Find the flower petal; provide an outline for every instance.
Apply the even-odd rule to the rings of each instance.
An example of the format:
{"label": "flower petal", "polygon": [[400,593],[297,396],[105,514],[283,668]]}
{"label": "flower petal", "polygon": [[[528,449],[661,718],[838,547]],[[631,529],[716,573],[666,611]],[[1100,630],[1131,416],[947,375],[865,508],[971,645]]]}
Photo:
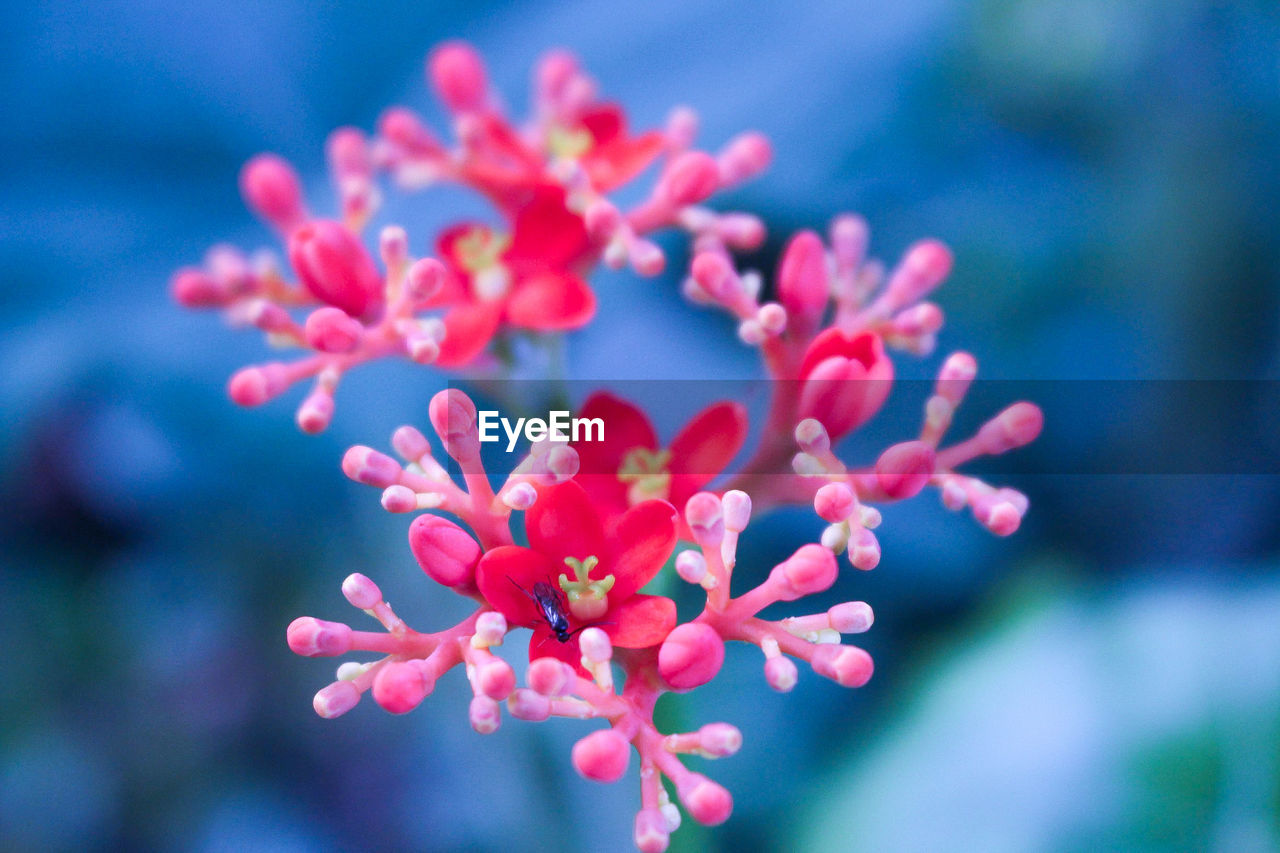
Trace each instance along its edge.
{"label": "flower petal", "polygon": [[581,656],[576,635],[567,642],[562,643],[558,640],[545,623],[539,623],[534,628],[529,647],[529,660],[534,660],[545,657],[554,657],[572,665],[576,668],[579,674],[589,678],[590,674],[581,667]]}
{"label": "flower petal", "polygon": [[582,125],[591,135],[593,140],[597,145],[607,143],[626,135],[627,125],[625,112],[619,104],[612,102],[603,102],[585,109],[579,114],[578,119]]}
{"label": "flower petal", "polygon": [[441,367],[459,367],[472,361],[484,350],[496,331],[502,312],[500,302],[472,302],[459,305],[449,310],[444,316],[445,338],[440,344],[440,352],[434,364]]}
{"label": "flower petal", "polygon": [[885,359],[883,343],[880,337],[875,332],[865,331],[855,334],[833,327],[821,333],[810,343],[804,355],[798,378],[804,378],[820,363],[832,357],[840,357],[856,361],[869,371],[872,367]]}
{"label": "flower petal", "polygon": [[647,132],[631,138],[619,138],[597,146],[582,158],[582,164],[595,188],[601,192],[607,192],[628,182],[649,167],[665,148],[665,140],[660,132]]}
{"label": "flower petal", "polygon": [[622,516],[612,537],[613,555],[608,571],[615,575],[615,583],[609,595],[611,601],[625,601],[654,577],[670,557],[676,541],[676,509],[666,501],[650,500],[635,505]]}
{"label": "flower petal", "polygon": [[606,392],[596,392],[587,399],[577,414],[579,418],[601,420],[604,425],[604,441],[579,441],[572,445],[579,455],[581,474],[606,474],[615,478],[625,456],[635,448],[657,450],[657,436],[651,423],[643,411],[626,400]]}
{"label": "flower petal", "polygon": [[476,572],[477,585],[489,605],[502,612],[510,625],[530,626],[542,615],[530,595],[534,584],[540,581],[554,580],[558,568],[543,553],[519,546],[499,546],[488,551],[480,560]]}
{"label": "flower petal", "polygon": [[607,618],[613,625],[604,624],[600,626],[609,636],[614,646],[625,648],[643,648],[660,644],[676,625],[676,607],[672,600],[663,596],[635,595],[610,611]]}
{"label": "flower petal", "polygon": [[592,290],[582,279],[570,273],[547,271],[518,280],[506,307],[507,319],[512,325],[537,330],[560,330],[578,328],[590,321],[596,311],[596,299]]}
{"label": "flower petal", "polygon": [[607,561],[606,545],[600,520],[586,493],[578,483],[569,481],[540,490],[539,498],[525,514],[525,529],[531,548],[541,553],[556,566],[555,572],[568,572],[563,561],[567,557],[582,560],[589,556],[597,556],[603,564],[591,573],[592,579],[601,579],[610,569],[604,565]]}
{"label": "flower petal", "polygon": [[528,203],[517,212],[513,225],[512,242],[504,254],[504,259],[517,278],[536,272],[550,269],[561,270],[568,268],[583,255],[589,245],[583,218],[567,209],[564,189],[554,183],[537,187]]}
{"label": "flower petal", "polygon": [[683,428],[670,445],[672,481],[669,493],[671,502],[680,510],[690,497],[724,470],[737,454],[746,440],[748,428],[747,412],[742,405],[732,402],[718,402],[701,411]]}

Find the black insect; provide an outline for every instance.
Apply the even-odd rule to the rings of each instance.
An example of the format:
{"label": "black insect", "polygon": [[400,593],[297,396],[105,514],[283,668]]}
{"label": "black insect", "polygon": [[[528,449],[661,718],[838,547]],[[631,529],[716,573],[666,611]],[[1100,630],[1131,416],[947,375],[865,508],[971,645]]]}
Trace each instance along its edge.
{"label": "black insect", "polygon": [[534,584],[532,594],[513,579],[508,577],[512,584],[533,601],[543,616],[543,620],[534,620],[545,622],[559,642],[566,643],[575,635],[589,627],[602,624],[614,624],[603,622],[584,624],[570,632],[567,612],[568,605],[561,591],[549,582],[539,581]]}

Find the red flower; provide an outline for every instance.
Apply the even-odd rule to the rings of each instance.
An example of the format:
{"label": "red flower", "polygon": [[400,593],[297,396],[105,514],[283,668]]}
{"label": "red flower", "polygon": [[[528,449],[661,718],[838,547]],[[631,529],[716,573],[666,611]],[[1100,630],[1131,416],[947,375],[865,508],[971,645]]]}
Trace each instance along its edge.
{"label": "red flower", "polygon": [[551,142],[552,149],[559,147],[562,153],[577,157],[597,192],[608,192],[628,182],[649,166],[662,151],[665,143],[662,133],[651,131],[634,136],[629,135],[624,110],[616,103],[602,102],[591,105],[577,114],[577,128],[554,128]]}
{"label": "red flower", "polygon": [[803,383],[799,408],[800,418],[815,418],[823,424],[832,440],[842,437],[864,423],[880,410],[889,395],[894,374],[892,362],[885,353],[883,342],[879,335],[869,331],[851,334],[838,328],[830,328],[818,335],[806,350],[799,373]]}
{"label": "red flower", "polygon": [[[604,518],[617,518],[637,503],[650,499],[666,500],[682,511],[686,502],[724,469],[737,454],[746,439],[748,424],[745,408],[734,402],[719,402],[701,411],[681,430],[666,449],[660,449],[652,423],[642,411],[626,401],[607,393],[596,393],[587,400],[577,417],[602,419],[604,426],[604,441],[583,441],[573,444],[580,457],[580,473],[576,476]],[[691,539],[682,517],[678,523],[682,539]]]}
{"label": "red flower", "polygon": [[[476,583],[490,605],[502,612],[510,625],[535,628],[530,643],[530,659],[552,656],[579,666],[578,630],[595,624],[607,633],[616,648],[644,648],[660,644],[676,625],[675,603],[666,597],[636,594],[664,565],[675,545],[675,509],[665,501],[650,500],[633,507],[620,519],[609,537],[584,488],[571,481],[544,490],[524,517],[530,547],[502,546],[488,551],[477,566]],[[539,582],[549,584],[557,593],[573,636],[561,643],[529,594]]]}
{"label": "red flower", "polygon": [[484,349],[501,324],[542,331],[576,328],[588,322],[595,312],[595,296],[586,283],[571,270],[587,248],[587,236],[580,217],[565,209],[563,189],[547,186],[535,192],[531,201],[517,213],[510,237],[482,224],[466,223],[451,227],[438,238],[438,253],[451,274],[428,306],[451,306],[443,318],[446,334],[436,363],[443,367],[456,367],[470,362]]}

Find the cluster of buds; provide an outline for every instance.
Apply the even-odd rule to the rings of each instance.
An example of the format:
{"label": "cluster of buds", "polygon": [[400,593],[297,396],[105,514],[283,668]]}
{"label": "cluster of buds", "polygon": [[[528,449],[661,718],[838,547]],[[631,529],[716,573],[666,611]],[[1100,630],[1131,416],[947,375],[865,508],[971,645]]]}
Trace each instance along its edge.
{"label": "cluster of buds", "polygon": [[[427,79],[453,118],[455,144],[445,145],[409,108],[393,107],[384,112],[372,137],[353,127],[338,128],[328,139],[327,158],[341,213],[333,220],[309,212],[297,172],[281,157],[265,153],[250,160],[241,173],[241,191],[248,206],[278,233],[286,248],[287,270],[270,251],[249,257],[228,245],[212,248],[202,266],[183,268],[172,278],[173,297],[188,308],[224,308],[230,323],[260,328],[273,346],[310,351],[300,359],[247,366],[230,378],[229,394],[236,403],[250,407],[265,403],[308,378],[314,386],[297,410],[297,422],[305,432],[322,432],[332,419],[336,387],[350,368],[391,355],[447,369],[482,369],[495,363],[488,346],[497,337],[517,332],[553,333],[582,327],[595,315],[596,299],[586,279],[599,263],[649,276],[661,274],[667,261],[650,234],[665,228],[683,229],[697,239],[743,249],[756,248],[764,238],[763,224],[751,214],[717,213],[702,205],[710,196],[762,173],[772,156],[768,143],[759,133],[742,133],[715,155],[693,148],[698,120],[689,108],[676,108],[664,129],[632,134],[621,106],[598,98],[596,85],[567,53],[554,52],[543,58],[535,75],[536,113],[519,128],[500,111],[478,54],[465,43],[448,43],[434,50],[427,64]],[[414,258],[406,228],[387,224],[378,235],[380,267],[361,239],[379,207],[383,177],[405,192],[448,181],[470,188],[492,202],[498,223],[460,222],[436,235],[431,256]],[[652,168],[658,172],[648,197],[624,211],[608,196]]]}
{"label": "cluster of buds", "polygon": [[[242,189],[250,207],[281,234],[296,282],[288,282],[271,256],[246,257],[224,246],[213,250],[203,268],[179,271],[172,289],[185,306],[225,308],[233,320],[262,328],[274,343],[313,350],[299,360],[245,367],[229,383],[236,403],[258,405],[302,379],[315,378],[296,419],[307,433],[328,426],[337,382],[354,365],[392,354],[444,368],[483,366],[495,337],[516,330],[563,333],[592,319],[596,302],[585,279],[597,263],[654,276],[666,263],[650,234],[668,226],[689,231],[694,249],[684,293],[734,316],[742,342],[760,349],[773,396],[749,461],[728,470],[748,439],[748,411],[732,399],[710,404],[665,443],[642,408],[602,390],[581,403],[577,415],[606,425],[603,437],[536,441],[500,484],[484,469],[477,406],[459,389],[438,392],[427,413],[444,455],[417,428],[400,427],[390,441],[398,460],[368,446],[351,447],[341,464],[350,479],[379,489],[385,510],[416,515],[407,530],[411,553],[428,577],[476,604],[465,620],[433,633],[417,633],[395,614],[372,579],[353,573],[341,586],[347,600],[383,625],[380,633],[304,616],[287,627],[289,648],[309,658],[373,652],[375,660],[345,662],[313,701],[321,717],[342,716],[368,692],[383,709],[400,715],[421,704],[446,672],[461,664],[472,687],[470,726],[482,735],[497,730],[505,715],[530,722],[565,717],[605,722],[574,745],[571,764],[586,779],[617,782],[638,755],[641,800],[633,837],[640,851],[664,851],[682,810],[702,824],[721,824],[733,809],[729,791],[683,764],[682,753],[722,758],[743,746],[739,729],[719,721],[685,733],[659,733],[652,714],[659,696],[704,686],[719,674],[729,640],[759,647],[766,684],[782,693],[796,686],[800,662],[842,687],[862,687],[873,673],[871,656],[841,638],[869,630],[874,616],[865,601],[846,601],[819,612],[767,620],[762,609],[828,591],[839,581],[841,553],[859,571],[880,563],[878,504],[912,497],[933,484],[949,509],[969,508],[977,521],[999,536],[1014,532],[1028,508],[1026,496],[957,471],[965,462],[1024,446],[1042,429],[1040,409],[1023,401],[1006,408],[967,439],[943,448],[942,441],[977,372],[972,356],[954,353],[942,365],[917,438],[893,445],[861,468],[841,461],[834,446],[882,409],[894,384],[890,348],[924,356],[933,351],[944,315],[927,297],[951,272],[952,253],[936,240],[917,242],[891,272],[867,256],[868,230],[857,216],[837,217],[826,243],[813,231],[796,234],[784,252],[769,302],[760,273],[737,270],[731,252],[759,246],[765,231],[753,215],[717,213],[701,205],[713,193],[759,174],[769,160],[769,145],[757,134],[743,134],[714,156],[694,149],[695,115],[676,109],[664,129],[633,135],[619,106],[598,99],[595,84],[566,53],[551,53],[537,68],[533,118],[517,128],[501,113],[476,53],[452,42],[430,56],[427,76],[453,118],[456,143],[446,147],[406,108],[387,110],[372,138],[347,127],[332,134],[327,151],[341,210],[339,222],[310,216],[295,171],[274,155],[256,157],[242,172]],[[501,224],[458,223],[435,237],[435,257],[413,258],[405,229],[387,225],[380,236],[381,269],[359,236],[377,211],[382,176],[406,191],[449,180],[472,188],[492,202]],[[811,504],[827,527],[750,589],[731,591],[740,542],[755,512],[787,504]],[[683,623],[671,598],[639,592],[667,567],[706,593],[700,613]],[[607,197],[654,165],[658,176],[647,198],[624,212]],[[525,687],[510,662],[494,652],[515,631],[530,629]]]}

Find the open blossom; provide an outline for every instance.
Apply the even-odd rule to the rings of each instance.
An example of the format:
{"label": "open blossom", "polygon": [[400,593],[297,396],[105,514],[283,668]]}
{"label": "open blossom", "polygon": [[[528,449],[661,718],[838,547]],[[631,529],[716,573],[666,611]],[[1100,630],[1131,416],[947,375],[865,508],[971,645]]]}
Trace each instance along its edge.
{"label": "open blossom", "polygon": [[[301,429],[314,433],[329,425],[338,383],[354,366],[392,355],[448,369],[481,366],[494,339],[523,332],[556,333],[581,327],[597,313],[588,275],[599,264],[655,276],[666,257],[648,235],[668,227],[689,233],[694,250],[683,292],[695,303],[720,307],[735,319],[742,343],[758,348],[771,391],[769,409],[747,462],[728,470],[749,437],[747,411],[734,401],[709,404],[664,445],[644,410],[604,390],[587,399],[578,416],[605,422],[603,441],[536,442],[501,484],[491,481],[482,461],[475,402],[457,388],[438,392],[427,409],[447,461],[437,459],[427,438],[412,426],[399,427],[390,440],[399,460],[367,446],[350,447],[341,463],[347,477],[378,489],[386,511],[416,515],[408,528],[409,551],[427,577],[475,604],[469,616],[436,632],[418,632],[397,616],[370,577],[353,573],[341,585],[347,602],[382,625],[381,633],[304,615],[287,626],[290,649],[308,658],[374,652],[375,660],[344,662],[312,703],[323,718],[342,716],[368,695],[391,714],[411,711],[454,669],[471,685],[467,717],[476,733],[491,734],[509,717],[534,723],[555,716],[603,723],[573,746],[569,763],[586,779],[614,783],[637,761],[641,791],[632,840],[645,853],[664,851],[682,819],[664,778],[687,815],[708,826],[726,821],[734,804],[728,790],[683,763],[682,754],[720,759],[743,747],[742,733],[730,723],[710,722],[690,732],[662,733],[653,718],[660,696],[693,690],[717,678],[732,643],[759,649],[765,683],[778,693],[794,689],[803,666],[845,688],[865,685],[875,669],[869,653],[843,640],[872,628],[873,610],[863,601],[844,601],[821,611],[764,619],[763,610],[823,593],[841,583],[841,556],[864,572],[881,562],[878,504],[912,498],[929,487],[997,535],[1013,534],[1030,506],[1026,495],[963,473],[966,462],[1023,447],[1040,433],[1044,416],[1031,402],[1014,402],[962,441],[944,441],[978,369],[972,355],[954,352],[941,364],[918,431],[860,463],[847,462],[834,444],[875,417],[894,387],[890,350],[929,355],[943,324],[942,310],[927,298],[951,272],[952,253],[938,240],[921,240],[890,270],[867,256],[867,224],[850,214],[836,218],[827,237],[803,230],[789,240],[770,291],[756,272],[737,270],[732,253],[761,245],[764,225],[748,213],[718,213],[702,206],[708,197],[761,173],[772,155],[764,137],[743,133],[714,154],[695,149],[696,116],[677,108],[662,129],[632,133],[622,107],[599,97],[595,84],[565,52],[550,52],[536,70],[533,115],[517,125],[502,112],[478,53],[459,41],[432,51],[426,76],[451,115],[456,141],[446,145],[405,107],[385,111],[372,138],[351,127],[334,131],[326,148],[340,208],[331,220],[311,213],[294,169],[273,154],[255,157],[240,176],[244,198],[286,245],[287,263],[221,246],[173,277],[173,296],[186,307],[224,308],[233,322],[257,327],[276,345],[307,351],[300,358],[245,367],[229,383],[237,404],[260,405],[304,379],[315,383],[296,414]],[[362,235],[381,199],[381,178],[409,192],[447,180],[470,188],[493,203],[496,223],[457,222],[435,236],[436,257],[413,258],[407,229],[389,225],[378,235],[376,259]],[[809,505],[827,527],[747,589],[734,577],[741,543],[753,515],[785,505]],[[670,561],[677,576],[705,597],[700,613],[680,623],[672,599],[639,593]],[[494,648],[529,627],[527,686]],[[625,210],[606,197],[653,167],[656,177],[647,196]],[[515,545],[521,517],[528,546]],[[678,538],[693,544],[672,557]]]}
{"label": "open blossom", "polygon": [[[666,597],[638,594],[638,590],[656,575],[668,559],[675,544],[675,509],[663,500],[642,501],[624,513],[609,536],[585,489],[573,481],[546,489],[524,516],[530,547],[506,546],[487,551],[477,567],[477,585],[487,601],[504,615],[510,625],[534,627],[529,649],[530,659],[551,655],[576,665],[581,658],[576,635],[585,627],[599,625],[615,647],[641,648],[658,645],[676,624],[675,603]],[[570,631],[566,639],[558,639],[530,593],[539,582],[548,584],[564,604]]]}
{"label": "open blossom", "polygon": [[[605,520],[617,519],[630,507],[644,500],[661,499],[680,507],[727,467],[746,441],[748,425],[745,407],[735,402],[714,403],[692,417],[665,448],[661,446],[648,416],[634,405],[614,395],[602,392],[587,398],[578,416],[602,421],[607,427],[603,441],[583,441],[572,444],[581,459],[578,478]],[[681,520],[682,538],[690,539]]]}
{"label": "open blossom", "polygon": [[573,270],[580,265],[588,245],[582,219],[565,208],[563,190],[553,185],[537,189],[531,202],[517,213],[510,235],[479,223],[459,223],[441,234],[436,247],[450,274],[428,306],[443,305],[444,338],[436,364],[452,368],[469,363],[484,349],[501,325],[537,331],[560,331],[585,325],[595,313],[596,300],[588,284]]}

